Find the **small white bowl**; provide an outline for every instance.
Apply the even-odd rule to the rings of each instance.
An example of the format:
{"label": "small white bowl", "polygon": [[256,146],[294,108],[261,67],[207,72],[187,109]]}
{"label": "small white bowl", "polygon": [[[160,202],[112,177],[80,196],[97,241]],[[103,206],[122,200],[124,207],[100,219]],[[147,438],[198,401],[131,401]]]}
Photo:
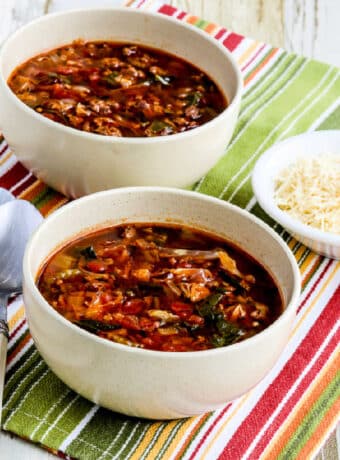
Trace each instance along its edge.
{"label": "small white bowl", "polygon": [[[286,244],[270,227],[248,212],[221,200],[198,193],[158,187],[137,187],[111,190],[97,193],[74,201],[47,218],[31,239],[26,249],[24,264],[24,299],[31,334],[42,357],[59,378],[80,394],[93,401],[112,410],[135,416],[159,419],[170,419],[190,416],[219,408],[226,402],[244,393],[258,383],[273,366],[287,342],[295,316],[300,292],[300,275],[296,260]],[[192,352],[163,352],[131,347],[103,339],[76,326],[55,311],[41,295],[36,285],[36,279],[43,262],[61,245],[87,231],[123,222],[161,222],[184,224],[214,233],[230,240],[242,248],[269,270],[280,288],[284,299],[284,311],[277,320],[262,332],[242,342],[216,349]]]}
{"label": "small white bowl", "polygon": [[[20,29],[7,40],[0,52],[0,128],[10,146],[22,163],[44,182],[63,193],[73,197],[77,197],[98,191],[116,187],[146,185],[185,187],[191,185],[206,173],[224,153],[234,130],[238,116],[243,84],[239,68],[231,53],[220,43],[202,30],[164,15],[130,8],[106,8],[77,10],[45,15]],[[48,119],[25,105],[9,88],[7,80],[13,70],[24,61],[43,52],[69,43],[80,38],[87,40],[107,40],[136,43],[163,50],[181,57],[197,66],[214,80],[228,100],[229,106],[214,119],[192,130],[172,135],[147,138],[134,138],[107,136],[77,130]]]}
{"label": "small white bowl", "polygon": [[321,154],[336,154],[340,155],[340,130],[326,130],[322,131],[309,132],[289,138],[274,145],[265,152],[256,163],[252,176],[252,185],[255,196],[260,205],[266,212],[270,216],[295,237],[296,239],[316,252],[331,258],[340,259],[340,235],[323,231],[305,224],[292,217],[286,212],[281,210],[277,205],[274,198],[275,182],[281,172],[292,164],[299,158],[311,156],[317,157]]}

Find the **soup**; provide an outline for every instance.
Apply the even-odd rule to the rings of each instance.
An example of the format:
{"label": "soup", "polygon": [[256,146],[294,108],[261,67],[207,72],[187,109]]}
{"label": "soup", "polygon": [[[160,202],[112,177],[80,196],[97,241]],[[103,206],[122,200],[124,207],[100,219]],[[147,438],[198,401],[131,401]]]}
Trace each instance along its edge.
{"label": "soup", "polygon": [[8,83],[12,91],[27,105],[40,114],[52,120],[76,129],[108,136],[141,137],[149,137],[169,135],[193,129],[211,120],[227,107],[227,100],[212,79],[198,68],[180,58],[162,51],[138,45],[109,42],[86,42],[79,40],[68,45],[60,47],[34,57],[16,68],[9,78]]}
{"label": "soup", "polygon": [[38,288],[44,297],[55,310],[76,325],[105,339],[122,344],[146,349],[179,352],[204,350],[229,345],[246,339],[260,332],[276,320],[283,310],[283,302],[278,287],[268,272],[250,256],[226,241],[215,236],[189,227],[158,224],[133,224],[129,223],[105,229],[85,236],[69,243],[50,258],[43,267],[37,281]]}

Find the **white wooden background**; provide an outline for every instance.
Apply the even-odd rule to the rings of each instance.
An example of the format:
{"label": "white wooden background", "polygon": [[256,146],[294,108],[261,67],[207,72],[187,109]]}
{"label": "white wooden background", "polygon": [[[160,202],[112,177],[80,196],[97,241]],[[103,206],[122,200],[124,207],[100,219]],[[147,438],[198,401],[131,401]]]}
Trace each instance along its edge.
{"label": "white wooden background", "polygon": [[170,3],[204,18],[221,24],[244,35],[284,48],[290,51],[340,66],[340,0],[174,0]]}
{"label": "white wooden background", "polygon": [[[286,49],[293,52],[318,59],[340,67],[340,0],[167,0],[168,3],[209,20],[225,26],[242,34]],[[0,43],[12,32],[25,23],[41,14],[67,8],[81,7],[90,4],[97,6],[106,5],[122,4],[125,0],[0,0]]]}
{"label": "white wooden background", "polygon": [[[290,51],[320,60],[340,67],[340,0],[166,0],[172,5],[216,23],[220,24],[239,33],[286,49]],[[106,6],[123,4],[125,0],[0,0],[0,43],[17,28],[40,15],[59,10],[85,6]],[[52,460],[56,458],[37,447],[14,438],[1,431],[0,436],[0,460]],[[316,460],[335,460],[340,459],[339,447],[340,443],[340,435],[338,430],[338,440],[335,433],[330,439]]]}

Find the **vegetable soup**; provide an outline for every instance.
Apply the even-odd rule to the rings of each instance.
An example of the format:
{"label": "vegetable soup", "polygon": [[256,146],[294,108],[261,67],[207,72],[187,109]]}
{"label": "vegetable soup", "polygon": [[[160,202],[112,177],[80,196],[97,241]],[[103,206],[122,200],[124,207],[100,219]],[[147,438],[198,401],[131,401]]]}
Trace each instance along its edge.
{"label": "vegetable soup", "polygon": [[279,289],[270,274],[249,255],[223,239],[190,227],[164,224],[129,223],[112,227],[89,234],[66,245],[49,259],[42,269],[37,281],[39,290],[52,307],[71,322],[105,339],[127,345],[146,349],[179,352],[203,350],[225,346],[248,338],[261,331],[278,318],[283,309],[283,301]]}
{"label": "vegetable soup", "polygon": [[15,69],[8,81],[11,90],[27,105],[40,114],[52,120],[76,129],[108,136],[141,137],[149,137],[176,134],[195,128],[214,118],[228,106],[226,98],[209,76],[193,65],[174,55],[158,50],[134,44],[125,44],[106,41],[100,42],[86,42],[79,40],[68,45],[57,48],[32,58]]}

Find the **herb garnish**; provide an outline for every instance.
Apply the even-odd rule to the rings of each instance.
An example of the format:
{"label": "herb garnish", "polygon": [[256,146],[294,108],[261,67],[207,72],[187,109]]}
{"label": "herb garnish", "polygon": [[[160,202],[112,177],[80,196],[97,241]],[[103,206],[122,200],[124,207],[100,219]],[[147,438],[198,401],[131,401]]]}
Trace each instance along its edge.
{"label": "herb garnish", "polygon": [[110,85],[115,87],[119,86],[119,82],[117,80],[118,75],[119,77],[119,72],[115,71],[113,71],[108,75],[104,77],[103,78],[104,82],[105,81]]}
{"label": "herb garnish", "polygon": [[247,289],[243,286],[240,284],[241,280],[238,280],[227,273],[223,270],[220,270],[219,272],[219,276],[226,282],[232,286],[236,289],[235,292],[236,294],[245,295],[246,295],[247,291]]}
{"label": "herb garnish", "polygon": [[239,337],[243,335],[243,330],[225,319],[223,313],[218,308],[219,303],[223,298],[226,292],[224,289],[219,288],[212,294],[206,298],[203,302],[196,306],[198,313],[208,322],[212,323],[214,326],[216,331],[211,338],[211,342],[214,347],[219,347],[231,344],[238,340]]}
{"label": "herb garnish", "polygon": [[173,130],[172,126],[167,123],[164,122],[159,120],[155,120],[151,123],[150,128],[150,130],[155,134],[160,133],[164,131],[164,134],[170,134]]}
{"label": "herb garnish", "polygon": [[119,326],[111,324],[104,323],[99,321],[88,319],[84,319],[82,320],[74,321],[74,325],[75,324],[89,332],[107,331],[112,330],[119,328]]}
{"label": "herb garnish", "polygon": [[226,291],[223,289],[220,288],[216,289],[214,293],[210,295],[203,301],[199,304],[195,306],[200,316],[204,317],[206,319],[214,320],[217,312],[217,308],[216,308],[224,296]]}
{"label": "herb garnish", "polygon": [[38,75],[39,83],[42,84],[53,84],[55,83],[70,84],[72,83],[72,79],[68,76],[60,74],[53,72],[48,72],[50,73]]}
{"label": "herb garnish", "polygon": [[166,86],[170,85],[171,79],[171,77],[167,76],[161,76],[157,74],[155,74],[154,79],[162,84]]}
{"label": "herb garnish", "polygon": [[193,93],[191,93],[189,94],[186,99],[187,99],[188,105],[189,106],[193,105],[196,106],[198,105],[202,97],[202,93],[201,93],[197,91]]}

